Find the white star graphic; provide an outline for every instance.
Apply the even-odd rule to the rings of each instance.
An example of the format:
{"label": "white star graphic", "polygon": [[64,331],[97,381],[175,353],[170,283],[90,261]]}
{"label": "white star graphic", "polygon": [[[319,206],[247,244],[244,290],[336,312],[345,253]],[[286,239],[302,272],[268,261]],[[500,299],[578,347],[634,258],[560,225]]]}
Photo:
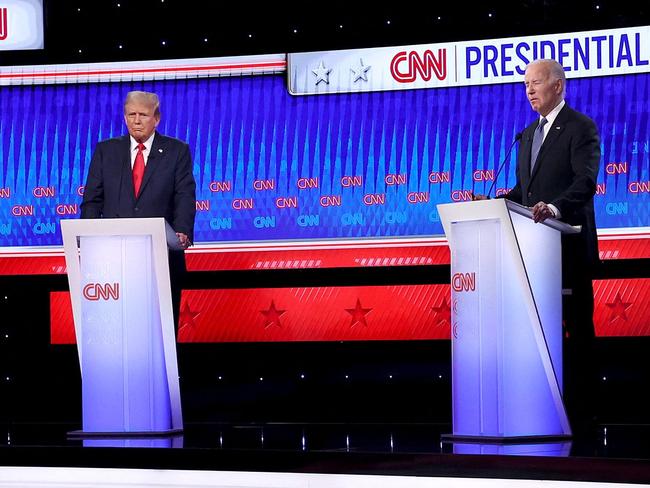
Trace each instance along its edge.
{"label": "white star graphic", "polygon": [[369,65],[365,66],[362,59],[360,59],[359,64],[350,68],[353,73],[353,82],[356,83],[360,79],[367,82],[368,80],[367,75],[367,71],[372,67]]}
{"label": "white star graphic", "polygon": [[315,84],[318,85],[322,81],[329,85],[329,73],[333,70],[330,68],[325,68],[323,60],[322,62],[321,60],[319,66],[311,72],[317,77]]}

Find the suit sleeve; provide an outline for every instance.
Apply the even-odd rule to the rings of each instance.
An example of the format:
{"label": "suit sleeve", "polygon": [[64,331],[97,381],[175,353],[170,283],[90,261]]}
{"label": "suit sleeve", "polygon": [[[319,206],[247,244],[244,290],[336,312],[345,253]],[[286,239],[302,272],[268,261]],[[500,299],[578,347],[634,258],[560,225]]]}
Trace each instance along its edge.
{"label": "suit sleeve", "polygon": [[83,198],[81,205],[81,219],[96,218],[102,218],[103,214],[104,202],[103,162],[103,144],[98,144],[92,157],[85,186]]}
{"label": "suit sleeve", "polygon": [[570,147],[570,162],[573,174],[573,180],[566,190],[550,203],[556,206],[564,217],[582,208],[595,194],[597,185],[597,177],[599,170],[601,152],[600,147],[600,140],[597,129],[593,121],[587,119],[580,124],[571,140]]}
{"label": "suit sleeve", "polygon": [[508,200],[513,201],[520,204],[523,204],[520,173],[521,169],[521,160],[522,156],[521,145],[520,150],[518,154],[516,170],[516,182],[514,187],[507,193],[503,195],[498,196],[495,198],[504,198]]}
{"label": "suit sleeve", "polygon": [[193,165],[188,144],[184,144],[179,153],[179,158],[176,165],[174,199],[174,221],[172,226],[176,232],[180,232],[186,234],[192,243],[194,240],[194,225],[196,209],[196,185],[193,173]]}
{"label": "suit sleeve", "polygon": [[498,196],[496,198],[502,197],[508,200],[521,204],[523,203],[522,198],[521,186],[520,182],[519,173],[520,169],[518,164],[516,172],[517,176],[515,185],[507,194]]}

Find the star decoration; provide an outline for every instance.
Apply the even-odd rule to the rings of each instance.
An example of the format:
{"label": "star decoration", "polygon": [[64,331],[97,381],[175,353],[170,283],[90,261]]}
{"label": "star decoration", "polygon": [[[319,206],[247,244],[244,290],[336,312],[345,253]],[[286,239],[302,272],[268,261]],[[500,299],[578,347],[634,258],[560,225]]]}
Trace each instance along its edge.
{"label": "star decoration", "polygon": [[179,332],[187,327],[188,328],[194,328],[196,324],[195,320],[202,312],[192,311],[188,301],[185,299],[179,316]]}
{"label": "star decoration", "polygon": [[286,310],[277,309],[274,303],[273,299],[270,306],[267,310],[262,310],[259,312],[266,316],[266,322],[264,326],[265,330],[269,327],[274,324],[281,329],[280,317],[286,313]]}
{"label": "star decoration", "polygon": [[613,302],[605,304],[611,311],[609,322],[613,322],[617,319],[620,318],[625,321],[628,320],[626,312],[633,304],[632,302],[623,302],[619,292],[618,291],[616,297]]}
{"label": "star decoration", "polygon": [[451,308],[449,303],[446,298],[443,298],[442,302],[439,306],[435,307],[431,307],[436,316],[438,320],[438,326],[445,322],[450,323],[451,315]]}
{"label": "star decoration", "polygon": [[360,79],[367,82],[368,80],[367,75],[367,71],[372,67],[369,65],[367,66],[363,64],[363,59],[359,59],[359,64],[350,68],[353,73],[353,83],[356,83]]}
{"label": "star decoration", "polygon": [[317,77],[316,80],[315,85],[317,85],[322,81],[329,85],[329,74],[332,70],[332,68],[325,68],[323,60],[322,62],[321,60],[319,66],[311,72]]}
{"label": "star decoration", "polygon": [[357,299],[356,305],[354,309],[344,309],[351,314],[352,318],[351,322],[350,327],[354,327],[355,325],[360,324],[367,328],[366,315],[373,310],[370,308],[366,309],[362,307],[359,299]]}

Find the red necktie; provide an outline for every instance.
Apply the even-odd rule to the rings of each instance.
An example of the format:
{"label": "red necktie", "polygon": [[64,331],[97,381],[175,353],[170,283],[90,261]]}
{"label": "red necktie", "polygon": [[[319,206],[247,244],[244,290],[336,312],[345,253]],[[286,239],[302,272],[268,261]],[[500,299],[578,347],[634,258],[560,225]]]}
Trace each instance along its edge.
{"label": "red necktie", "polygon": [[133,185],[134,185],[135,195],[137,198],[141,185],[145,169],[143,151],[145,148],[144,144],[140,143],[137,147],[138,147],[138,151],[136,155],[132,171]]}

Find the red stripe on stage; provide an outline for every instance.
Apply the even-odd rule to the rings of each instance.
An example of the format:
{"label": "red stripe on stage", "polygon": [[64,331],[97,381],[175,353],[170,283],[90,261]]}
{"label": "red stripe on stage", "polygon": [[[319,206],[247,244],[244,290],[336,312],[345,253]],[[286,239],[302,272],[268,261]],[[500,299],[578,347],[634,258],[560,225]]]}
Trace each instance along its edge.
{"label": "red stripe on stage", "polygon": [[[310,341],[403,340],[450,339],[449,285],[401,285],[393,286],[283,288],[188,290],[183,293],[178,341],[186,343]],[[597,337],[650,336],[650,279],[620,279],[594,281],[595,305],[594,323]],[[74,344],[74,332],[70,301],[68,292],[52,292],[51,297],[51,336],[53,344]]]}
{"label": "red stripe on stage", "polygon": [[[404,285],[396,286],[281,288],[197,290],[188,290],[183,293],[178,341],[184,343],[329,341],[449,339],[450,333],[450,290],[448,285]],[[74,344],[72,312],[68,293],[51,293],[51,336],[53,344]]]}
{"label": "red stripe on stage", "polygon": [[62,274],[66,273],[65,259],[62,250],[60,253],[43,256],[16,256],[8,257],[0,256],[0,276],[21,275],[41,275]]}
{"label": "red stripe on stage", "polygon": [[259,250],[251,252],[247,251],[191,253],[187,253],[187,266],[190,271],[259,269],[286,269],[354,267],[428,265],[449,264],[450,260],[449,249],[447,245],[424,245],[413,247],[394,247],[335,249],[275,250],[271,251]]}
{"label": "red stripe on stage", "polygon": [[[266,250],[262,247],[251,250],[238,250],[231,248],[226,252],[215,251],[214,249],[196,250],[186,253],[188,271],[210,271],[260,269],[291,269],[390,266],[408,266],[449,264],[450,260],[449,248],[446,244],[424,245],[409,247],[360,247],[329,249],[311,248]],[[13,255],[9,257],[0,257],[0,275],[64,274],[66,271],[63,251],[50,251],[43,257],[44,251],[25,252],[21,255]]]}
{"label": "red stripe on stage", "polygon": [[[253,243],[243,251],[235,247],[198,247],[187,253],[187,264],[190,271],[244,270],[251,269],[284,269],[430,265],[450,264],[449,248],[444,241],[432,243],[415,241],[401,247],[398,242],[391,245],[373,244],[366,247],[359,243],[349,242],[337,244],[335,249],[331,243],[316,242],[312,244],[298,243],[294,244],[288,243],[276,244]],[[0,275],[62,274],[66,272],[62,248],[53,248],[49,250],[23,250],[4,256],[0,254]],[[605,260],[650,258],[650,239],[647,235],[639,236],[605,236],[599,240],[600,257]]]}
{"label": "red stripe on stage", "polygon": [[602,337],[635,336],[650,336],[650,279],[623,279],[601,280],[594,281],[594,291],[595,301],[594,322],[597,336]]}
{"label": "red stripe on stage", "polygon": [[51,344],[76,344],[71,301],[69,292],[50,292],[50,340]]}
{"label": "red stripe on stage", "polygon": [[604,260],[621,259],[631,259],[650,258],[650,239],[647,235],[644,237],[633,237],[604,239],[604,238],[599,239],[599,250],[600,258]]}

